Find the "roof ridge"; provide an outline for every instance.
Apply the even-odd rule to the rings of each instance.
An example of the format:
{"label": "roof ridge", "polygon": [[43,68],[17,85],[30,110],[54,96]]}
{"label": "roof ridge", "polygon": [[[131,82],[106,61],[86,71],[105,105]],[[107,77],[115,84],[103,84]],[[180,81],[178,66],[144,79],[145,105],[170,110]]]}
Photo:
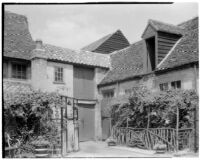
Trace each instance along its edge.
{"label": "roof ridge", "polygon": [[100,38],[95,41],[94,41],[88,45],[85,46],[80,49],[83,50],[86,48],[87,48],[93,44],[94,44],[101,41],[101,40],[105,40],[99,44],[98,43],[98,47],[105,41],[111,37],[114,33],[117,33],[115,32],[113,33],[111,33],[104,36]]}
{"label": "roof ridge", "polygon": [[163,23],[161,24],[168,25],[173,27],[177,27],[181,29],[183,28],[179,26],[174,24],[163,22],[158,20],[150,19],[149,18],[149,22],[155,25],[154,22]]}
{"label": "roof ridge", "polygon": [[183,25],[183,24],[193,20],[197,18],[199,18],[199,16],[196,16],[188,20],[186,20],[176,25],[178,26]]}

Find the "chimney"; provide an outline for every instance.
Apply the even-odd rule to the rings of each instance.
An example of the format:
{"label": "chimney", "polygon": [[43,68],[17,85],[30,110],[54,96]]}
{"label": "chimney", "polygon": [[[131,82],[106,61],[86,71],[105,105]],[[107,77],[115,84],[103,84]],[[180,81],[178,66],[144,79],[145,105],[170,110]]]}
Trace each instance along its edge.
{"label": "chimney", "polygon": [[35,43],[36,41],[36,49],[42,49],[43,43],[41,39],[36,39]]}

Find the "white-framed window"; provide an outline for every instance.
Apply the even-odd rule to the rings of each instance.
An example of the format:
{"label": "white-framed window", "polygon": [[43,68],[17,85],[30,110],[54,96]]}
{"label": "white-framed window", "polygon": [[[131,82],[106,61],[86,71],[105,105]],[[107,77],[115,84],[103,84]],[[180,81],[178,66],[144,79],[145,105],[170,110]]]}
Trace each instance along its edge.
{"label": "white-framed window", "polygon": [[63,79],[63,68],[61,67],[55,67],[55,82],[64,82]]}
{"label": "white-framed window", "polygon": [[27,65],[18,63],[12,63],[12,78],[23,79],[27,79]]}
{"label": "white-framed window", "polygon": [[179,80],[177,81],[172,81],[171,84],[171,88],[174,89],[181,89],[181,81]]}
{"label": "white-framed window", "polygon": [[159,86],[161,91],[165,91],[169,89],[168,83],[163,83],[159,84]]}

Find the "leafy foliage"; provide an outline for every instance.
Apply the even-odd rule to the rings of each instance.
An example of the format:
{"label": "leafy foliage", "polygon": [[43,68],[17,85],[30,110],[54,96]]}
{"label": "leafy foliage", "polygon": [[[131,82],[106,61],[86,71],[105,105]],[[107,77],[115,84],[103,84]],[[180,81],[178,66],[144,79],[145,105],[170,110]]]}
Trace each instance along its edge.
{"label": "leafy foliage", "polygon": [[51,133],[52,130],[55,129],[55,125],[53,125],[51,119],[53,112],[53,107],[59,107],[62,105],[60,96],[56,93],[47,93],[39,91],[33,91],[29,93],[22,93],[16,94],[4,93],[4,127],[5,132],[9,133],[11,135],[21,139],[23,144],[25,145],[26,143],[39,135],[44,135],[47,133]]}
{"label": "leafy foliage", "polygon": [[198,96],[195,91],[191,90],[171,90],[164,92],[154,92],[154,93],[144,88],[142,88],[135,91],[133,95],[129,97],[129,100],[125,103],[117,103],[112,106],[111,114],[112,120],[112,125],[119,126],[127,126],[127,118],[129,127],[140,128],[144,128],[171,127],[175,129],[176,125],[177,107],[179,110],[179,128],[192,127],[194,120],[194,113],[195,109],[198,105]]}

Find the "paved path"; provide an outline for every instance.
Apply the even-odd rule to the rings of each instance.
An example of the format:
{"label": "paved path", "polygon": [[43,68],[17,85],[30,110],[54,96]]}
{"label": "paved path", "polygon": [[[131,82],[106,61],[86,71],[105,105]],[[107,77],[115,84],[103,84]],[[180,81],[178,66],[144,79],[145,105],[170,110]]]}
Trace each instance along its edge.
{"label": "paved path", "polygon": [[154,154],[154,152],[150,151],[146,151],[141,149],[124,147],[115,146],[111,147],[107,146],[107,143],[103,142],[99,142],[90,141],[86,142],[81,142],[80,145],[80,151],[68,154],[67,157],[171,157],[170,155],[162,154],[163,155]]}

